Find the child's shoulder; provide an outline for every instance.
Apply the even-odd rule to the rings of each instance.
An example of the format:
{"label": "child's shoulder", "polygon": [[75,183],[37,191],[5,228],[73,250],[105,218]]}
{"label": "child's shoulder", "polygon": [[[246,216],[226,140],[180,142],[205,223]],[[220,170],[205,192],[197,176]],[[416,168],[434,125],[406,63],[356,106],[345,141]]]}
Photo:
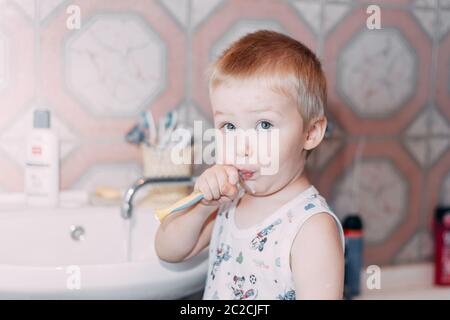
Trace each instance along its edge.
{"label": "child's shoulder", "polygon": [[304,234],[303,238],[312,238],[309,240],[317,239],[317,235],[330,234],[337,234],[343,242],[343,231],[341,223],[339,219],[329,205],[324,197],[312,186],[312,191],[292,207],[287,213],[289,221],[294,223],[294,237],[301,232]]}
{"label": "child's shoulder", "polygon": [[324,212],[333,214],[333,212],[326,200],[318,191],[314,186],[311,186],[306,195],[300,198],[300,201],[296,202],[289,211],[290,211],[293,216],[303,217],[314,214]]}

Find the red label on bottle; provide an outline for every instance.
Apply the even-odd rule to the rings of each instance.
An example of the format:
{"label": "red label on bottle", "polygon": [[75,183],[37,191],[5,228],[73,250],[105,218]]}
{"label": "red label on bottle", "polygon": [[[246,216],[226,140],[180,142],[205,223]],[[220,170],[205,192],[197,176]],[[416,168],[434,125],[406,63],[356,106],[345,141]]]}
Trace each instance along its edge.
{"label": "red label on bottle", "polygon": [[41,155],[42,153],[42,148],[39,146],[32,146],[32,154],[35,155]]}
{"label": "red label on bottle", "polygon": [[362,230],[356,230],[348,229],[344,229],[344,236],[347,237],[362,237],[363,233]]}

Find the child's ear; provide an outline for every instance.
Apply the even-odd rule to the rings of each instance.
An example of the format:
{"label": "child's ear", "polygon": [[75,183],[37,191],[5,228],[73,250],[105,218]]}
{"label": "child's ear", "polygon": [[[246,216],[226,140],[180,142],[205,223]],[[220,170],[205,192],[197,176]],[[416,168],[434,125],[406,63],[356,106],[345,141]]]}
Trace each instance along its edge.
{"label": "child's ear", "polygon": [[306,138],[304,146],[305,151],[306,150],[311,150],[318,146],[323,139],[326,129],[327,125],[327,121],[326,117],[323,117],[312,120],[310,123],[306,133]]}

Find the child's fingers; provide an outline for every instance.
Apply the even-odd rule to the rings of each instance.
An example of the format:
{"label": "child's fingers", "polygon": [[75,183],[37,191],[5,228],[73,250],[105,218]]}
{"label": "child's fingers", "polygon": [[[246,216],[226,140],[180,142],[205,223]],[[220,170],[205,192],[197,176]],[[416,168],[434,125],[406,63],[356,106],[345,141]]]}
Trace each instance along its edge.
{"label": "child's fingers", "polygon": [[228,182],[234,185],[236,185],[239,180],[239,176],[238,171],[235,167],[230,165],[225,165],[224,168],[228,176]]}
{"label": "child's fingers", "polygon": [[218,201],[219,204],[222,205],[228,204],[228,203],[232,200],[225,196],[223,197],[221,197]]}
{"label": "child's fingers", "polygon": [[227,182],[222,188],[222,195],[229,198],[230,199],[234,199],[237,194],[238,191],[236,186]]}
{"label": "child's fingers", "polygon": [[199,191],[204,194],[204,200],[209,201],[213,200],[213,195],[209,187],[209,186],[204,177],[199,177],[199,179],[197,181],[196,186],[194,189],[194,190]]}
{"label": "child's fingers", "polygon": [[224,191],[224,188],[229,184],[228,180],[228,176],[226,173],[226,171],[221,168],[220,167],[217,171],[216,169],[216,176],[217,182],[219,187],[220,195],[223,195]]}
{"label": "child's fingers", "polygon": [[216,200],[220,198],[220,189],[216,176],[213,172],[210,172],[205,178],[206,182],[208,185],[214,199]]}

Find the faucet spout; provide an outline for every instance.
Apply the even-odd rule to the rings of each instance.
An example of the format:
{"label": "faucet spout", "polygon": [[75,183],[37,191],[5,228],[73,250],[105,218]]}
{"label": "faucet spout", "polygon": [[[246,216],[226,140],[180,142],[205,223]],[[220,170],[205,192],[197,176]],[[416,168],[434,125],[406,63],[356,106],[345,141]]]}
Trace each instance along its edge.
{"label": "faucet spout", "polygon": [[133,200],[138,190],[144,186],[148,184],[170,183],[185,184],[183,183],[192,184],[195,178],[191,177],[141,177],[132,184],[127,190],[124,195],[121,207],[121,214],[122,218],[126,219],[130,219],[132,217],[133,205]]}

